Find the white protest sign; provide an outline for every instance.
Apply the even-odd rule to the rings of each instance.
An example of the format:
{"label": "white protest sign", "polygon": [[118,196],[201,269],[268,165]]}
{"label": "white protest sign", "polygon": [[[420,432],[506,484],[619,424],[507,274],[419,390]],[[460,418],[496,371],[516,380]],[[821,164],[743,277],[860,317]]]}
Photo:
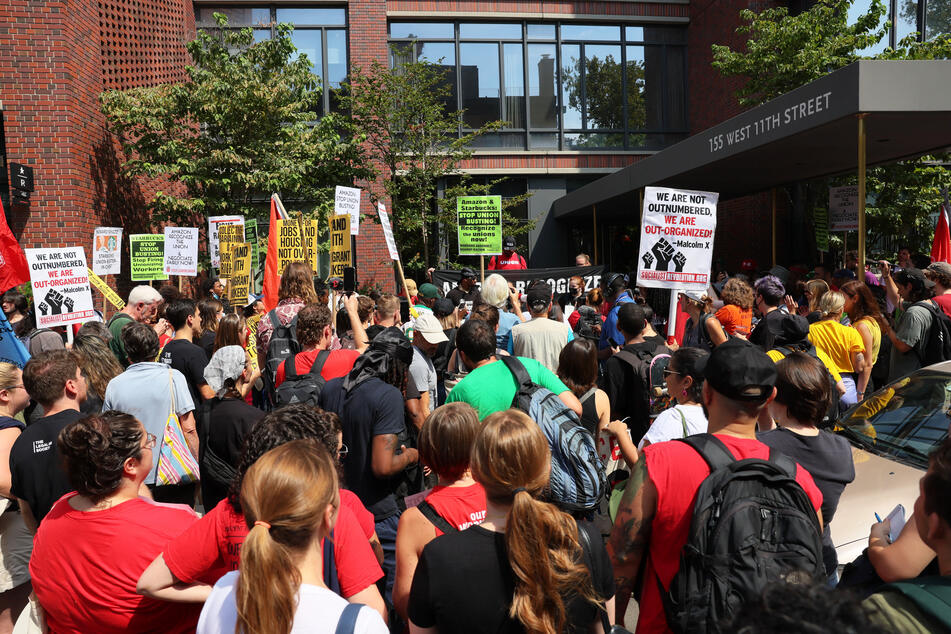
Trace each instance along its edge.
{"label": "white protest sign", "polygon": [[244,225],[244,217],[237,215],[230,215],[228,216],[210,216],[208,232],[209,240],[209,249],[212,266],[216,268],[220,266],[219,246],[218,235],[218,229],[221,225],[234,224]]}
{"label": "white protest sign", "polygon": [[91,320],[95,317],[84,248],[79,247],[68,247],[53,249],[24,249],[29,267],[34,300],[37,313],[36,322],[37,328],[50,327]]}
{"label": "white protest sign", "polygon": [[378,214],[380,218],[383,229],[385,239],[389,254],[392,260],[397,261],[400,259],[396,246],[391,226],[385,206],[382,202],[378,202]]}
{"label": "white protest sign", "polygon": [[121,238],[123,229],[115,227],[97,227],[94,232],[93,261],[93,270],[97,275],[120,274],[121,268]]}
{"label": "white protest sign", "polygon": [[829,187],[829,214],[828,231],[834,231],[858,230],[858,186],[853,186]]}
{"label": "white protest sign", "polygon": [[197,275],[198,259],[198,228],[164,227],[165,240],[164,245],[164,259],[163,270],[166,274],[192,276]]}
{"label": "white protest sign", "polygon": [[346,214],[350,216],[350,235],[359,235],[361,191],[359,188],[354,188],[342,186],[336,186],[335,194],[334,215]]}
{"label": "white protest sign", "polygon": [[716,220],[718,193],[652,187],[646,187],[644,195],[643,222],[641,232],[637,284],[645,287],[706,290],[709,281]]}

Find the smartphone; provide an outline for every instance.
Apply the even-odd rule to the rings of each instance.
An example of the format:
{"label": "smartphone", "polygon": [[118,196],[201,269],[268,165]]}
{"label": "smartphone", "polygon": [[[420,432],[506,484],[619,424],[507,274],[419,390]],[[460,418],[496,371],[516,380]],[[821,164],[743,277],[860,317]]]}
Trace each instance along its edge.
{"label": "smartphone", "polygon": [[889,542],[892,543],[898,538],[906,522],[905,513],[905,509],[902,504],[898,504],[885,519],[889,522]]}
{"label": "smartphone", "polygon": [[346,293],[351,293],[356,291],[356,272],[355,267],[345,267],[343,270],[343,288]]}
{"label": "smartphone", "polygon": [[621,346],[612,338],[614,337],[610,337],[608,338],[609,344],[613,347],[617,347]]}

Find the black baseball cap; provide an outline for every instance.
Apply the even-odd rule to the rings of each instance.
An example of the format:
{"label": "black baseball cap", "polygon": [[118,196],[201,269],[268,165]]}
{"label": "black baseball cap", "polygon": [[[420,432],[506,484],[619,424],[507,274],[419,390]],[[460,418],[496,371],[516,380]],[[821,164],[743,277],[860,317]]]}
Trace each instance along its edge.
{"label": "black baseball cap", "polygon": [[531,308],[541,309],[546,307],[551,302],[552,296],[552,288],[546,283],[537,283],[528,290],[526,297],[526,303]]}
{"label": "black baseball cap", "polygon": [[516,242],[513,236],[504,236],[502,243],[503,249],[508,250],[514,250],[516,247]]}
{"label": "black baseball cap", "polygon": [[468,267],[461,268],[461,278],[476,278],[478,275],[473,269]]}
{"label": "black baseball cap", "polygon": [[438,298],[433,307],[433,311],[437,317],[445,317],[451,315],[456,307],[451,300],[447,298]]}
{"label": "black baseball cap", "polygon": [[916,268],[905,268],[895,274],[895,281],[900,284],[911,284],[917,288],[930,288],[934,287],[935,283],[924,275],[924,272]]}
{"label": "black baseball cap", "polygon": [[777,379],[777,373],[774,362],[758,347],[742,339],[731,339],[715,348],[707,358],[698,360],[697,369],[703,372],[705,379],[713,389],[730,399],[749,401],[764,400],[770,395]]}

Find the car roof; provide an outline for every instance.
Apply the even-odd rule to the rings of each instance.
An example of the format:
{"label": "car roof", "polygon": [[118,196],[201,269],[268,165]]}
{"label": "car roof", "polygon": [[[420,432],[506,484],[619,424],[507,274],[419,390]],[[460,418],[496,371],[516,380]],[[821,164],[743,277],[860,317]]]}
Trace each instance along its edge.
{"label": "car roof", "polygon": [[945,361],[934,364],[923,369],[935,371],[947,372],[951,373],[951,360]]}

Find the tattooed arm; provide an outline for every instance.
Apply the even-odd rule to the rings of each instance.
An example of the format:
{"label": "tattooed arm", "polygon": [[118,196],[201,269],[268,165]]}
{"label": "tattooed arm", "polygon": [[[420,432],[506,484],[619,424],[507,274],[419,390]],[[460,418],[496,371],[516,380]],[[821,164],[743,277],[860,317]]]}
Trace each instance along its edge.
{"label": "tattooed arm", "polygon": [[617,586],[615,623],[622,624],[643,560],[646,555],[651,533],[651,525],[656,512],[657,492],[649,477],[645,460],[640,460],[633,466],[632,473],[627,482],[608,546],[608,551],[612,559]]}
{"label": "tattooed arm", "polygon": [[418,461],[418,453],[416,449],[400,445],[396,434],[384,434],[374,436],[372,442],[371,468],[375,476],[381,478],[390,477],[400,472],[407,466]]}

